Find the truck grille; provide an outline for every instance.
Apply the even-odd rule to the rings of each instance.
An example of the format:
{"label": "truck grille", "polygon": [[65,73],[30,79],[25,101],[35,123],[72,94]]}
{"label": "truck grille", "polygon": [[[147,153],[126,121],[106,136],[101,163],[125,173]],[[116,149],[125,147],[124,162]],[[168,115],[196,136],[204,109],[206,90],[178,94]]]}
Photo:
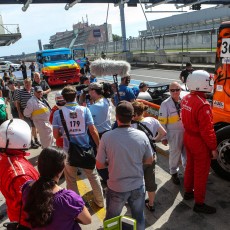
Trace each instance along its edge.
{"label": "truck grille", "polygon": [[69,68],[67,69],[55,70],[54,73],[54,77],[60,77],[73,76],[77,74],[77,73],[75,68]]}

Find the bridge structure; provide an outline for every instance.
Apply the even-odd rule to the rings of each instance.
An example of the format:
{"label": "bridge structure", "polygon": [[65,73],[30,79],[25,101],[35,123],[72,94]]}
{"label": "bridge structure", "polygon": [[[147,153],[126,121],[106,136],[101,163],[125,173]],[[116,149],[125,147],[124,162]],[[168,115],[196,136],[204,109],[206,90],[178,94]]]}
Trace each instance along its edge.
{"label": "bridge structure", "polygon": [[[22,4],[22,10],[25,11],[27,10],[30,4],[46,4],[50,3],[57,4],[66,4],[64,8],[66,10],[68,10],[75,5],[79,4],[88,3],[111,3],[115,5],[113,6],[118,6],[120,10],[120,16],[122,36],[122,40],[123,52],[127,51],[126,44],[126,38],[125,19],[125,15],[124,6],[126,3],[128,7],[135,6],[138,4],[145,4],[145,9],[151,8],[163,4],[175,4],[176,10],[182,7],[191,6],[195,10],[199,10],[202,3],[203,4],[209,4],[226,5],[226,6],[230,5],[229,0],[0,0],[0,4]],[[8,45],[18,40],[16,39],[12,40],[8,40],[7,36],[0,35],[0,41],[3,41],[0,44]],[[11,34],[11,39],[15,37]],[[146,15],[145,16],[148,23]],[[142,8],[144,13],[143,6]],[[20,34],[18,38],[20,38]],[[152,35],[153,37],[153,32]]]}

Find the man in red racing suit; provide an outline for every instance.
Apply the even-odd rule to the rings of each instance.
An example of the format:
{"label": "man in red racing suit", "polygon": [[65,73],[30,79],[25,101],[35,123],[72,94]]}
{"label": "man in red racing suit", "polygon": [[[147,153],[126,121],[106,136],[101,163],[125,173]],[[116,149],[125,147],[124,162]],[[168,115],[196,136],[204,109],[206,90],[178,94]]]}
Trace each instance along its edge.
{"label": "man in red racing suit", "polygon": [[217,151],[217,144],[215,132],[213,126],[213,120],[211,108],[207,100],[204,92],[191,91],[191,93],[183,98],[181,105],[181,115],[183,124],[185,129],[184,136],[184,142],[186,150],[187,156],[187,163],[185,171],[184,180],[184,186],[185,190],[184,199],[188,200],[189,199],[195,198],[195,205],[193,210],[196,212],[201,212],[210,214],[216,212],[215,208],[204,204],[206,189],[206,184],[210,168],[211,158],[216,157]]}
{"label": "man in red racing suit", "polygon": [[[0,153],[0,185],[1,191],[6,200],[7,209],[7,213],[10,221],[19,221],[21,205],[22,197],[22,193],[21,188],[24,183],[29,180],[38,180],[38,173],[36,170],[25,157],[25,152],[20,150],[10,150],[8,149],[6,153]],[[26,227],[29,227],[28,223],[25,220],[27,215],[22,211],[21,213],[20,224]]]}

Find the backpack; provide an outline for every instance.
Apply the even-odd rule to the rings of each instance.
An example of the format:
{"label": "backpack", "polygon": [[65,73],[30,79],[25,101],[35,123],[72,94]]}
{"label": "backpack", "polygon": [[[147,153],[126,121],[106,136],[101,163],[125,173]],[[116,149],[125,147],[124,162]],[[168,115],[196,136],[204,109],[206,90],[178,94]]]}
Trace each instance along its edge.
{"label": "backpack", "polygon": [[0,98],[0,121],[5,121],[7,119],[6,106],[3,98]]}

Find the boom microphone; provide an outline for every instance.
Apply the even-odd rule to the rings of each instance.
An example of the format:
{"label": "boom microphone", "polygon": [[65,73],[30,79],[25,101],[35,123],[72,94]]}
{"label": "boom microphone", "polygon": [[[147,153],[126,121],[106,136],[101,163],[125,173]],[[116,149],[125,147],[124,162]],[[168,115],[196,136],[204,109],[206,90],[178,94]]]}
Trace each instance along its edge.
{"label": "boom microphone", "polygon": [[98,59],[90,63],[90,73],[96,76],[103,76],[110,75],[115,76],[113,75],[118,75],[122,77],[129,75],[129,74],[131,67],[129,63],[125,61],[119,60],[119,61],[108,59]]}

